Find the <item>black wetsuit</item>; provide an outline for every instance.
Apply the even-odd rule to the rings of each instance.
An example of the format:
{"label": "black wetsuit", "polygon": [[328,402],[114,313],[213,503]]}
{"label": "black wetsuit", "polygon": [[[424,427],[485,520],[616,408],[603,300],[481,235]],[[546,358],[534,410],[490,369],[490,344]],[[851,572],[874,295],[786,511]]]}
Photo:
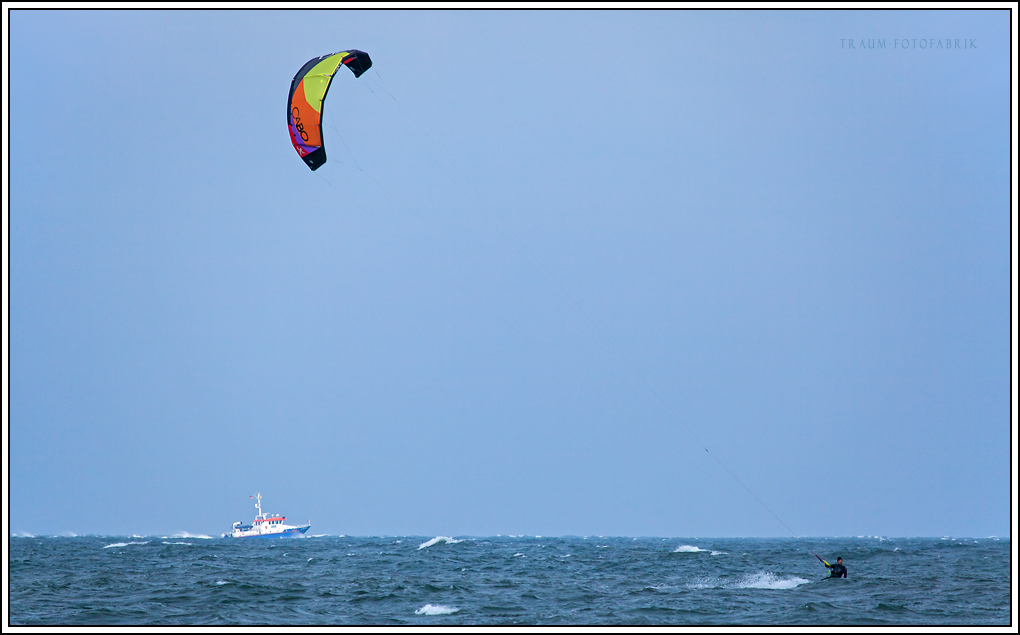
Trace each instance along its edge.
{"label": "black wetsuit", "polygon": [[838,564],[826,565],[830,570],[829,578],[847,578],[847,570],[845,566],[837,563]]}

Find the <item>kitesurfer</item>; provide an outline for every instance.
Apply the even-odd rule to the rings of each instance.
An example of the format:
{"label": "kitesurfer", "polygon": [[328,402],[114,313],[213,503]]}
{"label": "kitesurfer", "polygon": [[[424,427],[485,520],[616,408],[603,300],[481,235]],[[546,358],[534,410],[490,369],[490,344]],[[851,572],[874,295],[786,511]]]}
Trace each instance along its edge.
{"label": "kitesurfer", "polygon": [[842,557],[837,557],[836,564],[831,564],[825,563],[825,566],[830,569],[830,573],[829,578],[847,578],[847,569],[843,564]]}

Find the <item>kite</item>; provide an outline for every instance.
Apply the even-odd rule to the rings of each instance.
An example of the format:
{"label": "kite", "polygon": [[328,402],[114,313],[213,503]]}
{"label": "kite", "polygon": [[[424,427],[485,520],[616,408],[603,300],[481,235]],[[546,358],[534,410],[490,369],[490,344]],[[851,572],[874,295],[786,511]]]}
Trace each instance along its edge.
{"label": "kite", "polygon": [[353,73],[355,77],[359,77],[371,67],[372,63],[368,53],[352,49],[315,58],[304,64],[294,77],[289,92],[287,117],[291,140],[297,152],[312,171],[316,170],[326,162],[321,125],[324,101],[334,76],[341,65],[347,66]]}

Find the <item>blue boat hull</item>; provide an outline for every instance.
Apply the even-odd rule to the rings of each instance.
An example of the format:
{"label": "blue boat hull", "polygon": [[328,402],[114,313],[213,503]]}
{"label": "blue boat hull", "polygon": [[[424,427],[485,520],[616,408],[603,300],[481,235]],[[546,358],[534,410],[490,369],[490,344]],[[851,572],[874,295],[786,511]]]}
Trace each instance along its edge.
{"label": "blue boat hull", "polygon": [[265,539],[278,538],[297,537],[303,535],[310,528],[310,524],[302,527],[298,527],[278,533],[242,536],[237,537],[239,538],[244,539]]}

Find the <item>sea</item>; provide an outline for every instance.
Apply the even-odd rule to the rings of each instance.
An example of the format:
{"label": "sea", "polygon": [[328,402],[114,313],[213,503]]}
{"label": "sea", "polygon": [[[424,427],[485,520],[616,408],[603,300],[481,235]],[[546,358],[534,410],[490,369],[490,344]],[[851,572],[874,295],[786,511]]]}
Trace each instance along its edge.
{"label": "sea", "polygon": [[[235,539],[186,534],[171,536],[12,536],[9,540],[9,625],[274,625],[435,626],[478,625],[697,626],[788,625],[831,626],[959,625],[1011,627],[1011,541],[1007,538],[693,538],[570,536],[399,536],[361,537],[322,535],[280,539]],[[841,555],[848,570],[847,579],[822,579],[828,572],[812,552],[832,563]]]}

